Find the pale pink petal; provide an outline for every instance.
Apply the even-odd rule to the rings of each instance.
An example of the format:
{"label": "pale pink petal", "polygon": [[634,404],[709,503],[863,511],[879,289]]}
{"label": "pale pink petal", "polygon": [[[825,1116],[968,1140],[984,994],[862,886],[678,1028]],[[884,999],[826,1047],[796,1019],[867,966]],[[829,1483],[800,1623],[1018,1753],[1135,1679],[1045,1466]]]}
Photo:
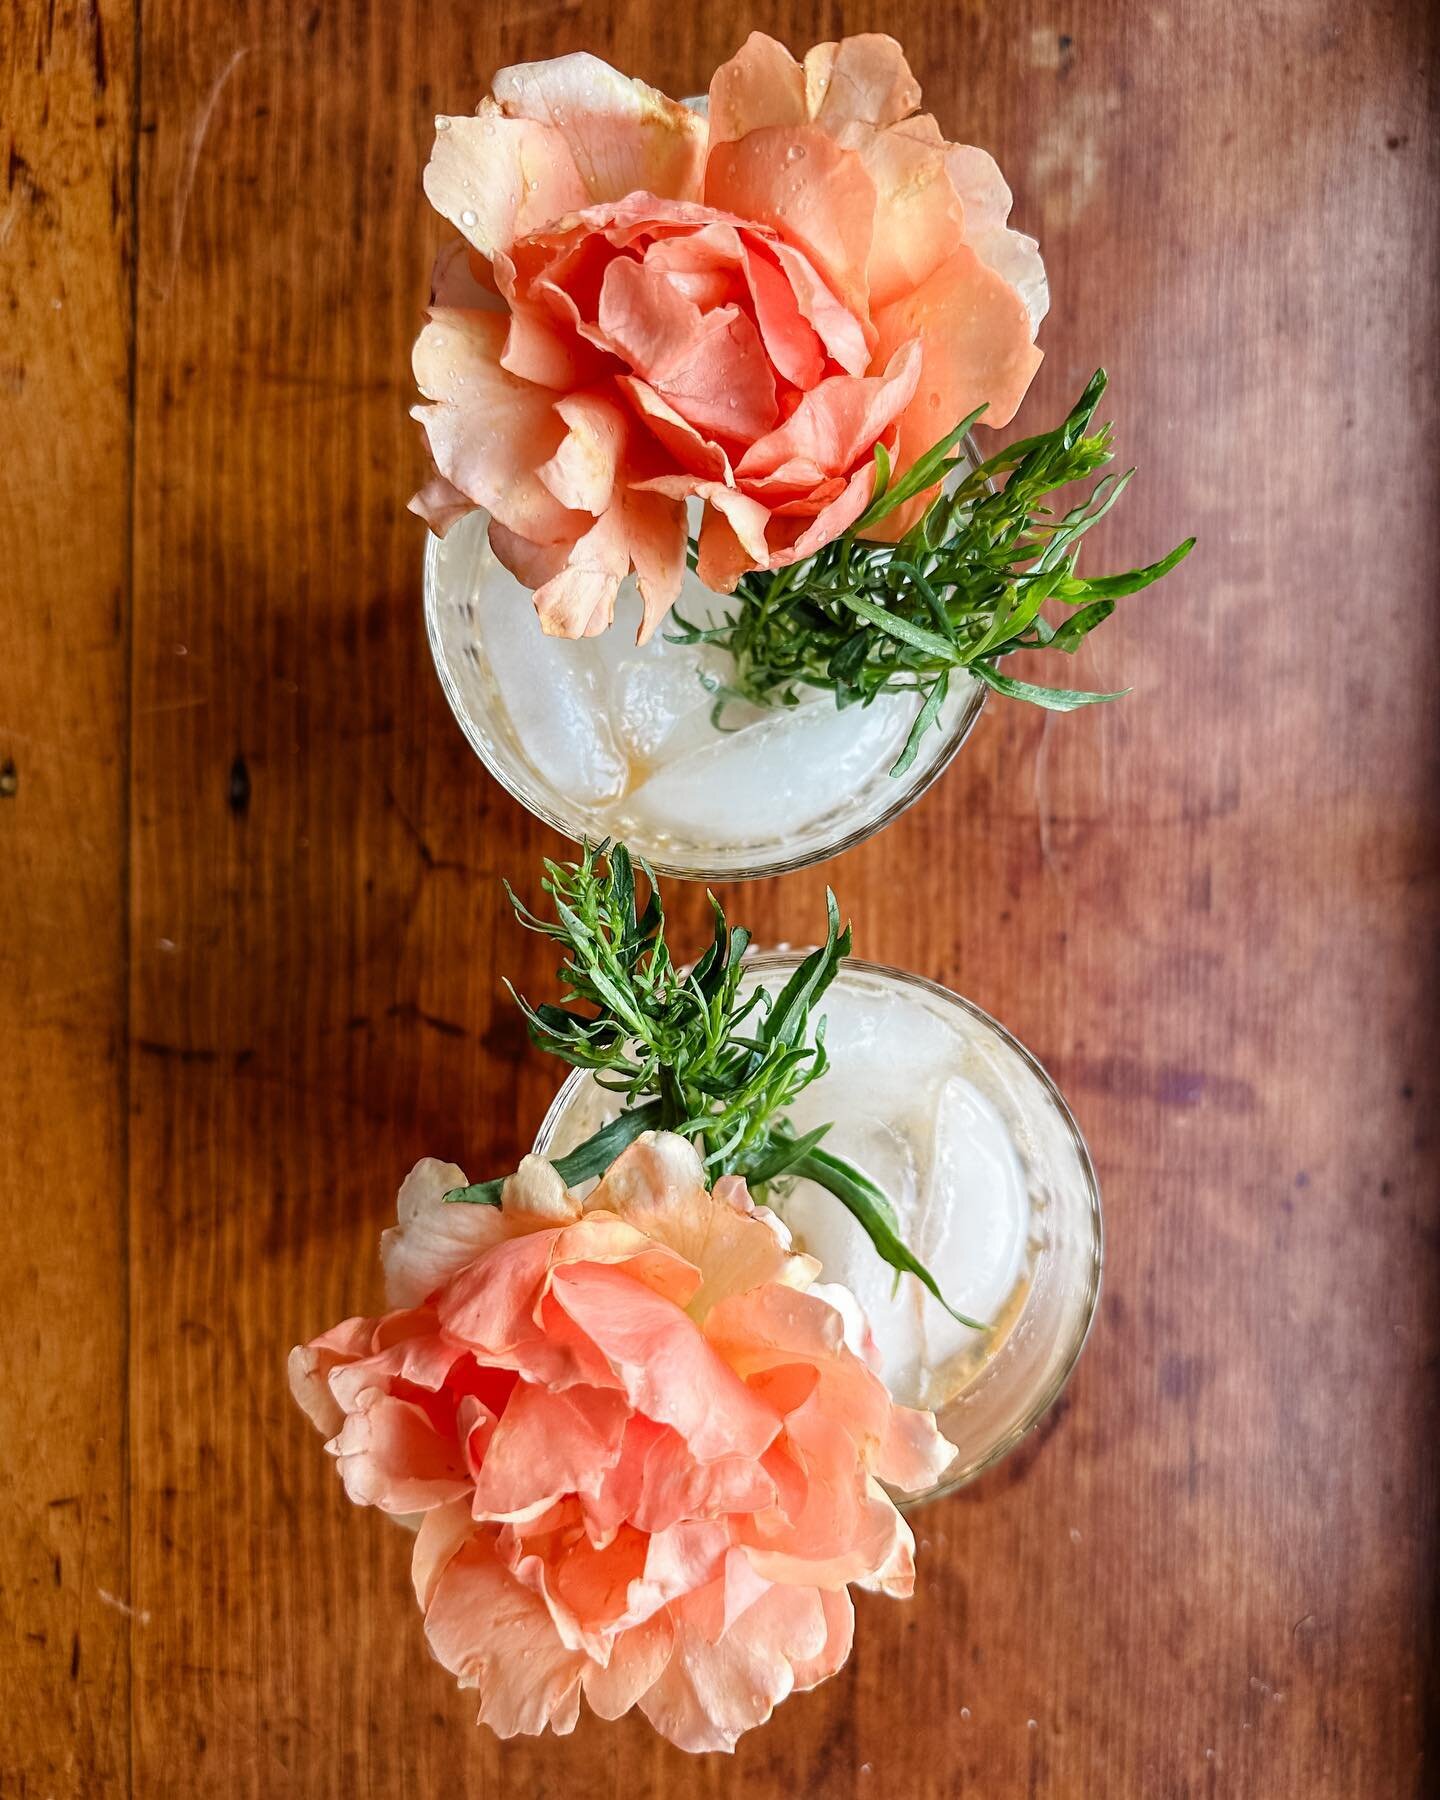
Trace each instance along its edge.
{"label": "pale pink petal", "polygon": [[703,118],[646,84],[623,75],[592,54],[581,52],[546,61],[517,65],[501,70],[491,88],[507,115],[543,122],[564,140],[591,202],[616,201],[639,190],[680,200],[697,200],[707,134]]}
{"label": "pale pink petal", "polygon": [[434,405],[415,407],[414,414],[424,427],[439,474],[508,527],[540,544],[575,536],[578,515],[562,506],[534,473],[557,449],[566,429],[554,409],[554,394],[515,377],[499,366],[508,324],[506,314],[435,309],[416,342],[413,359],[417,384]]}
{"label": "pale pink petal", "polygon": [[462,1495],[425,1512],[420,1523],[412,1553],[411,1576],[416,1598],[423,1612],[428,1609],[439,1579],[454,1556],[474,1535],[476,1528],[471,1514],[468,1496]]}
{"label": "pale pink petal", "polygon": [[380,1251],[388,1303],[397,1308],[418,1306],[475,1257],[508,1234],[497,1208],[445,1202],[445,1193],[467,1186],[465,1172],[455,1164],[425,1157],[415,1164],[400,1188],[397,1203],[398,1224],[381,1233]]}
{"label": "pale pink petal", "polygon": [[366,1357],[370,1354],[376,1320],[353,1316],[305,1345],[294,1347],[289,1355],[288,1372],[292,1395],[316,1427],[327,1437],[333,1437],[344,1424],[344,1412],[332,1394],[328,1380],[333,1370]]}
{"label": "pale pink petal", "polygon": [[570,322],[557,319],[553,314],[523,300],[512,303],[505,345],[500,358],[502,368],[528,382],[563,393],[594,381],[604,366],[604,356],[593,345],[578,336]]}
{"label": "pale pink petal", "polygon": [[440,249],[433,267],[431,282],[431,305],[449,309],[505,311],[504,304],[496,290],[490,263],[476,252],[463,237],[456,237]]}
{"label": "pale pink petal", "polygon": [[608,1664],[588,1661],[583,1672],[584,1695],[593,1711],[600,1717],[611,1721],[622,1716],[658,1678],[668,1660],[673,1643],[673,1628],[667,1615],[662,1612],[618,1635],[612,1646]]}
{"label": "pale pink petal", "polygon": [[[983,402],[987,408],[982,422],[994,428],[1009,423],[1042,358],[1032,342],[1028,311],[1017,292],[964,245],[909,296],[876,312],[877,357],[889,355],[900,345],[918,336],[923,340],[924,360],[917,392],[902,418],[894,468],[898,475]],[[905,531],[933,496],[933,490],[892,513],[875,532],[878,537],[892,539]]]}
{"label": "pale pink petal", "polygon": [[629,570],[629,558],[620,508],[611,507],[574,542],[563,568],[535,591],[535,605],[544,634],[571,639],[597,635],[610,625],[620,584]]}
{"label": "pale pink petal", "polygon": [[854,120],[881,127],[907,116],[919,106],[922,92],[897,41],[885,34],[862,34],[814,47],[805,56],[804,69],[808,113],[815,122],[834,132]]}
{"label": "pale pink petal", "polygon": [[932,1412],[895,1405],[892,1409],[889,1426],[873,1466],[874,1472],[880,1479],[905,1492],[922,1492],[937,1483],[958,1454],[956,1447],[940,1434]]}
{"label": "pale pink petal", "polygon": [[472,1511],[477,1519],[523,1524],[538,1518],[555,1501],[567,1495],[598,1492],[606,1471],[618,1460],[629,1409],[619,1392],[575,1386],[558,1393],[520,1382],[493,1433],[475,1485]]}
{"label": "pale pink petal", "polygon": [[779,1429],[779,1416],[753,1395],[711,1348],[690,1318],[675,1304],[645,1289],[619,1269],[575,1262],[554,1270],[551,1288],[558,1303],[608,1361],[632,1406],[652,1419],[672,1427],[684,1437],[697,1458],[760,1454]]}
{"label": "pale pink petal", "polygon": [[478,1687],[481,1700],[479,1718],[501,1737],[539,1733],[548,1726],[562,1736],[572,1730],[577,1720],[585,1657],[563,1647],[544,1604],[497,1561],[490,1537],[478,1534],[454,1555],[436,1580],[426,1616],[426,1633],[434,1656],[466,1686]]}
{"label": "pale pink petal", "polygon": [[852,146],[858,150],[877,191],[875,225],[867,272],[871,312],[911,291],[953,253],[965,238],[966,214],[947,172],[946,145],[932,116],[922,115],[878,132],[864,126],[852,126]]}
{"label": "pale pink petal", "polygon": [[[562,571],[574,545],[574,539],[551,544],[535,544],[491,518],[487,531],[489,544],[498,561],[530,589],[538,589]],[[588,526],[588,515],[581,517]]]}
{"label": "pale pink petal", "polygon": [[708,101],[708,119],[711,146],[737,140],[758,127],[800,125],[807,121],[804,71],[782,44],[762,33],[753,30],[739,50],[711,76]]}
{"label": "pale pink petal", "polygon": [[627,486],[620,497],[625,536],[644,610],[636,641],[646,643],[681,593],[685,573],[688,530],[683,502]]}
{"label": "pale pink petal", "polygon": [[[725,483],[730,479],[730,462],[723,449],[701,433],[648,384],[633,376],[618,376],[615,384],[659,443],[672,454],[681,466],[703,480]],[[691,491],[677,488],[675,493]]]}
{"label": "pale pink petal", "polygon": [[507,1178],[502,1189],[502,1211],[507,1224],[513,1228],[524,1229],[573,1224],[582,1216],[581,1201],[568,1190],[554,1165],[542,1157],[531,1154],[523,1157],[517,1170]]}
{"label": "pale pink petal", "polygon": [[671,407],[700,432],[713,436],[748,439],[769,429],[777,415],[774,375],[754,322],[735,305],[703,313],[662,273],[627,258],[617,258],[607,270],[600,297],[597,339],[612,347]]}
{"label": "pale pink petal", "polygon": [[817,126],[761,128],[735,143],[718,146],[707,163],[705,189],[707,202],[775,229],[782,237],[799,246],[832,290],[857,318],[865,314],[865,284],[875,209],[875,187],[857,153],[844,149]]}
{"label": "pale pink petal", "polygon": [[739,482],[773,473],[794,457],[832,474],[848,474],[859,460],[873,456],[874,447],[912,399],[922,371],[922,353],[918,339],[896,348],[880,375],[864,377],[837,375],[824,380],[804,396],[786,422],[751,444],[734,468]]}
{"label": "pale pink petal", "polygon": [[665,1737],[682,1749],[694,1752],[731,1751],[742,1732],[763,1723],[795,1686],[795,1666],[807,1669],[823,1654],[829,1636],[824,1612],[815,1590],[770,1587],[715,1645],[679,1616],[675,1644],[663,1673],[639,1701],[640,1710]]}
{"label": "pale pink petal", "polygon": [[1007,227],[1012,201],[1011,192],[992,156],[973,146],[953,145],[946,147],[946,166],[951,182],[964,206],[966,241],[984,264],[993,269],[1021,295],[1030,317],[1032,339],[1048,310],[1050,290],[1036,240]]}
{"label": "pale pink petal", "polygon": [[607,511],[614,494],[616,476],[628,429],[628,416],[616,401],[598,390],[571,393],[556,401],[556,410],[569,429],[556,452],[538,471],[540,478],[566,507],[597,515]]}
{"label": "pale pink petal", "polygon": [[821,1589],[819,1596],[825,1621],[826,1635],[825,1643],[817,1656],[793,1662],[794,1692],[807,1691],[838,1671],[848,1658],[853,1640],[854,1608],[847,1589]]}
{"label": "pale pink petal", "polygon": [[671,1133],[647,1133],[622,1153],[585,1205],[609,1209],[701,1270],[702,1284],[686,1306],[691,1318],[701,1322],[719,1298],[780,1280],[797,1287],[807,1286],[819,1269],[814,1259],[792,1255],[766,1222],[729,1204],[717,1204],[706,1188],[701,1160],[689,1142]]}
{"label": "pale pink petal", "polygon": [[[859,1578],[856,1584],[870,1591],[881,1592],[892,1598],[905,1599],[913,1595],[915,1578],[913,1533],[904,1519],[897,1511],[894,1515],[894,1531],[889,1555],[873,1574]],[[889,1503],[878,1483],[872,1483],[872,1503],[878,1508],[882,1500]]]}
{"label": "pale pink petal", "polygon": [[356,1504],[377,1506],[388,1512],[403,1514],[426,1510],[468,1493],[469,1481],[456,1445],[438,1432],[421,1406],[372,1388],[357,1396],[356,1406],[327,1448],[336,1456],[347,1493]]}
{"label": "pale pink petal", "polygon": [[505,116],[493,101],[483,100],[476,115],[438,118],[434,147],[424,175],[424,190],[432,205],[486,258],[508,249],[516,238],[539,230],[556,219],[586,205],[591,196],[576,167],[563,134],[548,125]]}
{"label": "pale pink petal", "polygon": [[436,474],[429,479],[408,503],[408,509],[424,520],[436,536],[443,538],[459,519],[476,510],[475,503],[441,475]]}

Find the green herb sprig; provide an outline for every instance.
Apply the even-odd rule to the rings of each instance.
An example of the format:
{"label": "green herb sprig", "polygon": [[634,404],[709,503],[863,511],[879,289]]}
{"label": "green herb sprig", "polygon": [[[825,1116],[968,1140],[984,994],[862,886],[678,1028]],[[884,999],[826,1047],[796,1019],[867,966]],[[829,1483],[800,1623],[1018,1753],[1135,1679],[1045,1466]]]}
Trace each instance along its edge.
{"label": "green herb sprig", "polygon": [[[525,1014],[532,1042],[625,1098],[620,1114],[554,1165],[568,1185],[602,1173],[625,1147],[647,1130],[670,1130],[691,1139],[710,1175],[739,1174],[757,1191],[783,1178],[811,1180],[831,1192],[857,1219],[888,1266],[915,1275],[960,1323],[985,1329],[949,1306],[933,1277],[903,1243],[892,1202],[862,1170],[821,1148],[829,1124],[797,1136],[784,1118],[790,1102],[828,1069],[823,1018],[812,1014],[851,948],[851,929],[841,927],[835,896],[828,891],[825,942],[804,958],[776,995],[757,985],[741,993],[749,931],[732,926],[712,893],[713,936],[703,955],[689,968],[677,966],[668,948],[661,892],[652,870],[620,844],[585,844],[579,863],[545,862],[542,889],[550,898],[554,919],[540,917],[505,886],[519,922],[562,946],[563,1003],[532,1004],[510,989]],[[504,1182],[499,1178],[451,1191],[450,1202],[500,1205]],[[637,892],[637,865],[648,889],[643,905]]]}
{"label": "green herb sprig", "polygon": [[[719,691],[713,718],[719,727],[726,703],[737,698],[765,705],[798,705],[803,688],[832,690],[838,706],[869,705],[881,692],[916,691],[923,701],[891,775],[904,774],[939,715],[957,670],[1002,693],[1062,712],[1122,695],[1036,685],[999,672],[1000,659],[1026,649],[1072,653],[1123,597],[1146,588],[1178,566],[1194,545],[1193,537],[1150,566],[1092,580],[1077,574],[1078,541],[1116,504],[1135,471],[1104,476],[1082,502],[1058,514],[1043,503],[1057,489],[1087,479],[1113,460],[1111,424],[1089,429],[1108,377],[1100,370],[1060,428],[1016,442],[972,467],[961,446],[985,408],[977,409],[892,482],[888,453],[877,445],[874,498],[852,528],[800,564],[745,576],[735,590],[736,609],[722,624],[702,629],[675,615],[675,643],[719,645],[734,656],[734,681]],[[865,535],[902,505],[954,475],[960,477],[895,544],[866,541]],[[1048,600],[1072,610],[1057,626],[1042,615]]]}

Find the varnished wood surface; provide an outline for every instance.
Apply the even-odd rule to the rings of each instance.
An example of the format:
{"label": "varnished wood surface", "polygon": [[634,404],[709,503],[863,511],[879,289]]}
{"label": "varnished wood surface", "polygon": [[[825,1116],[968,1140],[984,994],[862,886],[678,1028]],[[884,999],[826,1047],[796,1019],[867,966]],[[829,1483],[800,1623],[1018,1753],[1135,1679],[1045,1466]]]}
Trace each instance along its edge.
{"label": "varnished wood surface", "polygon": [[[0,595],[0,1183],[0,1794],[31,1796],[840,1796],[1310,1799],[1433,1792],[1436,1269],[1437,811],[1435,27],[1423,3],[1166,4],[626,5],[21,0],[0,18]],[[1137,691],[1122,706],[1058,721],[996,703],[944,783],[884,836],[826,868],[726,895],[764,938],[806,936],[833,882],[867,955],[940,977],[1000,1016],[1048,1063],[1075,1106],[1102,1172],[1110,1238],[1103,1314],[1075,1383],[1038,1439],[977,1487],[920,1515],[920,1590],[910,1605],[864,1599],[851,1666],[723,1759],[683,1759],[636,1721],[501,1747],[424,1651],[399,1532],[350,1506],[282,1381],[287,1346],[379,1296],[374,1244],[410,1160],[430,1151],[489,1172],[525,1148],[553,1079],[524,1043],[497,977],[542,982],[546,959],[506,922],[497,885],[558,845],[491,785],[447,714],[422,638],[408,357],[436,234],[418,193],[432,112],[467,108],[497,65],[585,46],[683,95],[755,24],[794,46],[879,24],[901,36],[942,124],[995,150],[1045,251],[1056,299],[1026,420],[1049,421],[1101,361],[1137,484],[1099,551],[1137,559],[1199,534],[1188,568],[1107,626],[1082,672]],[[701,895],[675,888],[675,916],[698,930]]]}

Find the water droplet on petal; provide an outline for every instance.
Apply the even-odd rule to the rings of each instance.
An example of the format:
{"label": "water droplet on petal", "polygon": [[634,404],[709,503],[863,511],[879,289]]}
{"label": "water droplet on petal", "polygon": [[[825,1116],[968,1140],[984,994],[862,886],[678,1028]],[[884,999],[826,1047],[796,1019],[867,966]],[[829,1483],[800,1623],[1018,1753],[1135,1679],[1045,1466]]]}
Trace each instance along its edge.
{"label": "water droplet on petal", "polygon": [[533,193],[538,191],[539,185],[538,178],[531,177],[527,182],[527,188],[529,192]]}
{"label": "water droplet on petal", "polygon": [[786,160],[790,162],[801,160],[806,156],[805,146],[798,144],[791,144],[786,151]]}
{"label": "water droplet on petal", "polygon": [[461,224],[468,229],[475,226],[478,221],[478,216],[473,209],[467,208],[461,212]]}
{"label": "water droplet on petal", "polygon": [[446,116],[437,116],[435,120],[435,128],[438,134],[449,131],[451,127],[451,119]]}

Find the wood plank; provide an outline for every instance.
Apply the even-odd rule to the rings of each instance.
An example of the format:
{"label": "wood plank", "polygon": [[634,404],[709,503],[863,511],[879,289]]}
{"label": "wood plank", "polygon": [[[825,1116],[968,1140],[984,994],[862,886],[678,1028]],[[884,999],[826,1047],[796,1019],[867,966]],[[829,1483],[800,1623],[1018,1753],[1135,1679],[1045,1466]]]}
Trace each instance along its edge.
{"label": "wood plank", "polygon": [[[888,12],[944,125],[995,150],[1045,248],[1058,303],[1026,422],[1052,418],[1102,359],[1138,485],[1096,555],[1151,556],[1192,528],[1203,541],[1188,570],[1104,632],[1078,673],[1137,692],[1120,707],[1055,722],[995,705],[946,781],[882,838],[823,870],[726,894],[765,939],[805,935],[829,879],[856,920],[860,952],[940,976],[1004,1018],[1052,1067],[1089,1133],[1106,1189],[1111,1255],[1102,1323],[1067,1399],[1033,1443],[970,1492],[919,1515],[921,1592],[910,1606],[864,1601],[852,1666],[722,1759],[685,1760],[635,1721],[499,1747],[425,1653],[408,1592],[404,1537],[349,1507],[282,1385],[287,1345],[379,1295],[373,1250],[400,1172],[427,1150],[488,1172],[522,1149],[551,1086],[497,985],[502,970],[537,988],[547,959],[507,924],[496,886],[556,844],[490,785],[446,714],[418,622],[419,528],[399,510],[420,467],[406,366],[436,232],[418,200],[431,111],[470,104],[496,65],[584,46],[683,94],[734,46],[732,17],[641,2],[612,15],[534,5],[290,7],[156,0],[143,11],[137,362],[129,1195],[133,1565],[124,1566],[119,1216],[51,1251],[22,1199],[127,1191],[121,1089],[98,1059],[123,1029],[123,841],[124,651],[96,597],[124,584],[125,483],[67,520],[63,569],[39,507],[56,469],[103,497],[125,455],[123,290],[68,209],[64,236],[8,203],[40,272],[88,270],[84,322],[39,403],[46,281],[19,271],[21,476],[7,475],[0,566],[24,572],[19,650],[0,675],[0,731],[23,731],[19,793],[0,808],[19,921],[0,937],[4,995],[22,1031],[0,1119],[33,1153],[14,1184],[21,1355],[65,1376],[5,1383],[7,1442],[41,1442],[33,1466],[8,1467],[24,1521],[0,1562],[12,1608],[25,1705],[0,1745],[35,1791],[107,1792],[125,1782],[125,1619],[97,1590],[133,1605],[133,1792],[237,1795],[770,1794],[1254,1796],[1420,1793],[1432,1594],[1436,1090],[1436,692],[1433,372],[1436,143],[1424,129],[1436,23],[1420,4],[1172,8],[902,3]],[[84,95],[81,43],[38,85],[7,60],[37,143],[87,171],[65,208],[99,205],[105,138],[57,132],[57,94]],[[766,3],[748,16],[799,48],[860,19],[841,8]],[[31,1520],[98,1444],[87,1524]],[[112,101],[127,29],[104,11]],[[677,930],[699,930],[704,897],[675,888]],[[52,1548],[75,1588],[34,1585]],[[80,1629],[81,1680],[54,1659]]]}
{"label": "wood plank", "polygon": [[123,1790],[128,1762],[130,1597],[125,1394],[125,1088],[130,278],[133,24],[129,4],[8,9],[0,25],[0,152],[6,168],[0,219],[0,575],[6,644],[0,663],[0,1043],[0,1208],[7,1248],[0,1284],[0,1444],[0,1792],[85,1796]]}

